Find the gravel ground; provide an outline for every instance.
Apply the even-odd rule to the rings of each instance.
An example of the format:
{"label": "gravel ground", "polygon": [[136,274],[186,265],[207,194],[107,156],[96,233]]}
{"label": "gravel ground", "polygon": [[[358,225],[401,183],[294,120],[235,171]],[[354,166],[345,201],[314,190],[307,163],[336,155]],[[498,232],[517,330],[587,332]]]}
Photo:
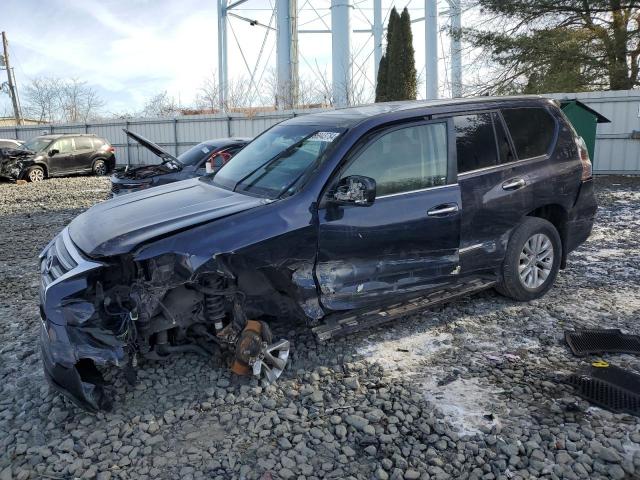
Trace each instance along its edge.
{"label": "gravel ground", "polygon": [[[598,178],[599,218],[591,239],[572,256],[551,292],[542,300],[517,304],[490,291],[410,317],[393,325],[319,346],[301,325],[278,332],[292,340],[292,362],[277,384],[263,387],[254,380],[234,378],[213,362],[189,354],[163,363],[146,363],[139,373],[139,384],[133,388],[114,377],[115,411],[90,416],[49,390],[42,376],[38,351],[37,254],[50,238],[82,210],[105,197],[109,180],[77,177],[26,185],[0,184],[0,466],[0,480],[36,478],[208,478],[374,478],[383,479],[452,478],[640,478],[640,419],[592,407],[556,379],[588,364],[572,355],[562,340],[565,327],[614,327],[640,334],[640,178],[606,177]],[[630,355],[606,355],[611,362],[640,372],[640,359]]]}

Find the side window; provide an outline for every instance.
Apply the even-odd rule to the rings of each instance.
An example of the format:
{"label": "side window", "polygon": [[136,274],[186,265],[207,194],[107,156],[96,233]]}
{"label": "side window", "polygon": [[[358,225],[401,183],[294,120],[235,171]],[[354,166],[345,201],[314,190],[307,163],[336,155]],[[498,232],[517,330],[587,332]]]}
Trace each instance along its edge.
{"label": "side window", "polygon": [[361,152],[357,156],[342,174],[342,178],[352,175],[361,175],[373,178],[377,185],[377,196],[412,191],[446,184],[447,174],[447,128],[446,123],[435,123],[413,126],[394,130],[383,135],[371,143]]}
{"label": "side window", "polygon": [[57,149],[60,154],[67,154],[72,152],[73,148],[72,138],[61,138],[56,141],[50,149]]}
{"label": "side window", "polygon": [[75,149],[77,150],[81,150],[85,151],[94,149],[93,148],[91,138],[87,137],[76,137],[75,140]]}
{"label": "side window", "polygon": [[98,150],[104,146],[105,144],[104,140],[100,138],[95,137],[93,138],[92,139],[93,145],[93,149]]}
{"label": "side window", "polygon": [[458,170],[459,174],[470,171],[497,165],[498,163],[498,156],[496,148],[496,143],[491,113],[481,113],[475,114],[462,115],[453,117],[456,139],[457,160]]}
{"label": "side window", "polygon": [[518,158],[523,159],[544,155],[548,152],[555,135],[556,123],[554,119],[546,109],[532,107],[534,108],[520,108],[506,109],[502,111],[507,127],[510,132]]}

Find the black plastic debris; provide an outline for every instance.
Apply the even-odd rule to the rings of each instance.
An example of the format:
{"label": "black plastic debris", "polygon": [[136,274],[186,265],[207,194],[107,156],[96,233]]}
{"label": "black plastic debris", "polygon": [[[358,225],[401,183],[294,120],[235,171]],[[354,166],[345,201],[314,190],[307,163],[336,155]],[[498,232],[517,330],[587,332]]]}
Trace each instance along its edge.
{"label": "black plastic debris", "polygon": [[580,329],[575,331],[565,330],[565,340],[575,355],[580,356],[605,352],[614,353],[621,353],[640,354],[640,336],[634,335],[624,334],[618,329]]}
{"label": "black plastic debris", "polygon": [[589,370],[582,374],[573,374],[566,378],[567,383],[573,386],[579,396],[598,406],[617,413],[628,413],[633,415],[640,416],[640,375],[630,372],[619,367],[610,366],[604,368],[591,366]]}

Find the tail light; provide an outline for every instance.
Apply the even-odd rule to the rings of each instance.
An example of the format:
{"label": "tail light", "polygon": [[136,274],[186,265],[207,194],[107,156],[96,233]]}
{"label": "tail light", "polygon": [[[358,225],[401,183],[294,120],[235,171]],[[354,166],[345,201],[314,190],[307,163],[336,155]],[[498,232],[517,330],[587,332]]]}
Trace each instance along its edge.
{"label": "tail light", "polygon": [[115,148],[111,145],[106,145],[103,147],[105,151],[113,153],[115,152]]}
{"label": "tail light", "polygon": [[588,180],[592,178],[592,165],[586,144],[582,137],[576,137],[576,142],[582,167],[582,173],[581,180],[583,181]]}

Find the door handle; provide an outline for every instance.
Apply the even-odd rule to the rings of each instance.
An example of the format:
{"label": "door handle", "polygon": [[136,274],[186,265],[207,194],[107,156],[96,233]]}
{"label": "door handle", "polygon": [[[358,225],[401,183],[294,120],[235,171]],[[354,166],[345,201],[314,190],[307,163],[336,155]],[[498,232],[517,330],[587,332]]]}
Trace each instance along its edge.
{"label": "door handle", "polygon": [[445,204],[441,205],[431,208],[433,209],[428,210],[427,215],[430,216],[445,216],[450,215],[458,211],[458,204]]}
{"label": "door handle", "polygon": [[504,183],[502,185],[503,190],[515,190],[523,187],[526,185],[526,181],[524,179],[520,178],[519,179],[511,180]]}

